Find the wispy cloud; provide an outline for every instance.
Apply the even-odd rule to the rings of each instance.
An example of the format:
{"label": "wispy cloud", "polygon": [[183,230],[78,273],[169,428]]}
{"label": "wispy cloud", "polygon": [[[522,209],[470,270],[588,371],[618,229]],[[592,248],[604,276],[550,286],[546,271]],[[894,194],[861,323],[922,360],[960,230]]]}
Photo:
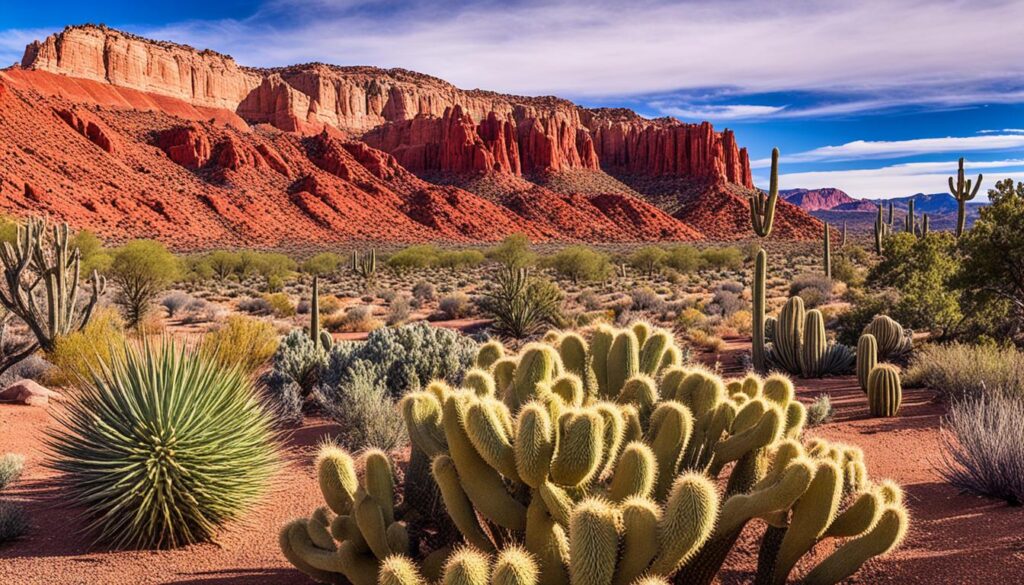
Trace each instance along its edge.
{"label": "wispy cloud", "polygon": [[[813,162],[835,162],[868,159],[886,159],[951,152],[994,151],[1024,148],[1024,134],[989,134],[980,136],[929,138],[889,141],[878,141],[858,140],[835,146],[825,146],[787,156],[781,158],[782,162],[796,163]],[[770,159],[759,159],[752,162],[752,168],[764,168],[770,165]]]}
{"label": "wispy cloud", "polygon": [[[934,193],[945,191],[948,177],[956,173],[957,161],[950,160],[941,162],[925,162],[909,163],[873,168],[786,173],[779,173],[779,184],[782,189],[833,187],[838,188],[855,197],[880,198],[899,197],[921,192]],[[983,182],[983,190],[992,186],[996,180],[1006,178],[1024,181],[1024,159],[1008,159],[995,161],[973,162],[968,166],[971,172],[984,169],[991,170]],[[768,181],[765,177],[755,177],[759,185]]]}
{"label": "wispy cloud", "polygon": [[707,119],[718,120],[734,120],[766,117],[783,111],[786,106],[744,105],[697,105],[685,107],[667,106],[653,103],[657,110],[663,114],[680,118],[685,120],[692,119],[703,120]]}
{"label": "wispy cloud", "polygon": [[[1024,2],[1000,0],[966,3],[961,0],[867,0],[851,3],[812,1],[766,3],[761,0],[727,0],[719,2],[639,0],[625,9],[622,2],[571,0],[472,0],[459,3],[423,0],[409,2],[344,0],[274,0],[266,3],[251,17],[243,20],[178,22],[157,28],[133,27],[133,31],[233,54],[246,65],[270,66],[312,61],[404,67],[434,74],[460,85],[529,94],[553,93],[578,97],[654,94],[682,88],[731,87],[746,93],[792,90],[859,92],[872,96],[897,95],[908,100],[928,94],[919,88],[942,88],[950,95],[965,87],[980,87],[972,99],[995,99],[1024,77],[1024,44],[992,42],[992,23],[1024,22]],[[791,115],[788,110],[725,108],[721,115]],[[6,45],[0,48],[0,58],[11,62],[21,53]],[[0,31],[0,38],[9,39],[15,31]]]}
{"label": "wispy cloud", "polygon": [[1020,128],[1006,128],[1002,129],[989,129],[981,130],[977,133],[982,134],[1024,134],[1024,129]]}

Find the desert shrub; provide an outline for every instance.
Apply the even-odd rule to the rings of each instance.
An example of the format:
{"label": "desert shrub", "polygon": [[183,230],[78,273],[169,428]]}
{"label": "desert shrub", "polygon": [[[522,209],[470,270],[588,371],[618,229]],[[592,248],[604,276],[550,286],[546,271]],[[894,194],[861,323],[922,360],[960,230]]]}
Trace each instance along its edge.
{"label": "desert shrub", "polygon": [[664,261],[665,265],[680,273],[691,273],[696,271],[700,268],[701,262],[701,254],[699,250],[693,246],[684,244],[670,248]]}
{"label": "desert shrub", "polygon": [[348,383],[350,371],[357,363],[362,362],[375,369],[376,375],[372,385],[384,387],[391,398],[398,398],[407,392],[418,390],[434,379],[441,379],[456,384],[461,381],[463,374],[473,361],[478,344],[471,339],[455,331],[436,327],[421,322],[399,327],[378,329],[370,333],[366,341],[341,343],[332,348],[323,378],[324,386],[343,387]]}
{"label": "desert shrub", "polygon": [[12,453],[7,453],[0,457],[0,492],[16,481],[22,474],[24,467],[24,456]]}
{"label": "desert shrub", "polygon": [[436,246],[430,245],[414,245],[401,250],[393,254],[388,258],[387,262],[389,266],[399,269],[420,268],[426,268],[435,264],[439,255],[439,251]]}
{"label": "desert shrub", "polygon": [[217,320],[224,311],[220,307],[203,299],[197,299],[192,300],[184,309],[184,313],[181,319],[183,323],[187,324],[209,322]]}
{"label": "desert shrub", "polygon": [[600,299],[594,291],[588,289],[579,294],[575,300],[588,311],[598,311],[601,307]]}
{"label": "desert shrub", "polygon": [[28,530],[28,520],[25,511],[19,506],[11,502],[0,500],[0,544],[2,544],[16,540],[23,536]]}
{"label": "desert shrub", "polygon": [[693,345],[712,353],[719,353],[725,348],[725,343],[722,338],[711,334],[701,329],[694,329],[688,332],[688,338]]}
{"label": "desert shrub", "polygon": [[431,283],[422,279],[413,285],[412,292],[413,297],[421,302],[428,302],[433,301],[437,294],[436,287]]}
{"label": "desert shrub", "polygon": [[657,246],[645,246],[634,251],[629,257],[629,264],[634,268],[650,276],[661,270],[669,253]]}
{"label": "desert shrub", "polygon": [[455,269],[476,267],[483,263],[486,259],[484,254],[477,250],[456,250],[454,251],[443,251],[439,252],[435,260],[434,265],[438,267],[445,268]]}
{"label": "desert shrub", "polygon": [[321,252],[309,258],[300,265],[301,271],[307,274],[321,276],[337,273],[344,260],[340,255],[329,252]]}
{"label": "desert shrub", "polygon": [[122,346],[103,367],[66,402],[66,411],[55,416],[59,425],[51,437],[52,454],[47,466],[61,473],[59,483],[65,501],[84,510],[89,529],[99,540],[120,547],[167,548],[210,540],[224,523],[239,517],[266,492],[271,476],[279,466],[280,454],[270,412],[259,400],[247,376],[238,370],[226,370],[196,349],[184,349],[167,340],[162,345]]}
{"label": "desert shrub", "polygon": [[1024,503],[1024,413],[1024,400],[1019,396],[1008,396],[1003,392],[995,391],[989,394],[976,395],[954,401],[944,421],[942,437],[943,457],[940,472],[949,483],[967,492],[1003,500],[1011,505],[1018,506]]}
{"label": "desert shrub", "polygon": [[961,320],[960,295],[954,282],[961,268],[960,257],[956,250],[956,241],[952,234],[945,232],[935,232],[923,239],[907,233],[899,233],[887,238],[883,250],[882,260],[870,269],[866,283],[875,288],[891,287],[900,293],[895,305],[886,309],[886,313],[906,327],[923,330],[950,330]]}
{"label": "desert shrub", "polygon": [[664,301],[652,288],[644,286],[634,290],[630,293],[629,298],[631,302],[629,308],[639,311],[647,311],[658,312],[664,307]]}
{"label": "desert shrub", "polygon": [[752,331],[752,316],[750,311],[745,309],[738,309],[728,314],[723,321],[722,324],[732,330],[741,335],[749,335]]}
{"label": "desert shrub", "polygon": [[173,318],[193,300],[193,296],[181,291],[172,291],[166,295],[161,299],[160,303],[167,311],[169,318]]}
{"label": "desert shrub", "polygon": [[272,409],[275,420],[286,425],[296,425],[301,424],[303,417],[303,408],[305,401],[305,397],[302,387],[288,375],[278,370],[270,369],[259,377],[259,387],[268,400],[268,406]]}
{"label": "desert shrub", "polygon": [[221,281],[225,280],[239,269],[242,262],[240,253],[224,250],[216,250],[206,255],[203,261]]}
{"label": "desert shrub", "polygon": [[833,289],[833,281],[823,274],[817,273],[804,273],[795,277],[789,288],[789,296],[799,296],[803,299],[804,303],[807,308],[815,308],[829,301],[832,295]]}
{"label": "desert shrub", "polygon": [[150,305],[166,287],[180,276],[180,264],[176,257],[167,250],[161,243],[151,240],[136,240],[126,244],[114,251],[112,264],[108,272],[108,278],[118,288],[113,301],[121,308],[128,326],[133,327],[142,320]]}
{"label": "desert shrub", "polygon": [[498,245],[486,251],[485,256],[487,258],[500,263],[509,268],[521,268],[529,266],[536,262],[536,256],[530,249],[530,242],[527,236],[523,234],[513,234],[508,236]]}
{"label": "desert shrub", "polygon": [[377,366],[361,360],[350,365],[343,384],[334,386],[326,384],[317,389],[316,396],[324,411],[340,427],[339,436],[340,443],[352,450],[372,447],[390,451],[404,446],[407,441],[404,419],[383,386],[378,384]]}
{"label": "desert shrub", "polygon": [[441,298],[438,305],[439,310],[447,319],[452,320],[465,318],[471,314],[471,305],[469,297],[460,291],[455,293]]}
{"label": "desert shrub", "polygon": [[228,368],[239,366],[246,373],[254,372],[266,364],[276,351],[278,344],[277,333],[270,323],[256,319],[239,315],[233,315],[227,319],[225,323],[205,334],[200,345],[203,351],[223,367]]}
{"label": "desert shrub", "polygon": [[330,330],[344,332],[368,332],[374,330],[384,325],[381,321],[373,316],[371,307],[367,305],[356,305],[349,308],[338,321],[332,321]]}
{"label": "desert shrub", "polygon": [[676,319],[677,325],[685,331],[703,327],[707,320],[707,316],[702,312],[695,308],[691,307],[683,310]]}
{"label": "desert shrub", "polygon": [[0,375],[0,388],[5,388],[12,383],[24,379],[30,379],[38,382],[48,380],[53,372],[54,365],[40,354],[32,354],[9,368]]}
{"label": "desert shrub", "polygon": [[806,423],[807,427],[814,427],[829,421],[835,412],[829,394],[820,394],[806,409],[807,414]]}
{"label": "desert shrub", "polygon": [[290,317],[296,315],[296,308],[286,293],[275,293],[267,294],[262,297],[270,307],[271,313],[278,317]]}
{"label": "desert shrub", "polygon": [[749,302],[744,300],[740,293],[726,287],[719,287],[714,293],[710,302],[706,309],[709,314],[720,315],[726,317],[749,306]]}
{"label": "desert shrub", "polygon": [[545,279],[531,275],[526,269],[502,269],[494,278],[493,286],[486,291],[478,301],[480,308],[493,319],[492,327],[500,335],[521,339],[535,333],[545,326],[557,326],[561,320],[561,303],[564,295],[557,285]]}
{"label": "desert shrub", "polygon": [[394,299],[389,306],[385,318],[385,323],[390,326],[398,325],[407,321],[411,314],[411,302],[408,296],[403,295]]}
{"label": "desert shrub", "polygon": [[735,247],[729,246],[727,247],[712,247],[705,249],[701,252],[701,259],[704,266],[714,269],[721,270],[727,269],[734,270],[740,269],[743,265],[744,255],[742,251]]}
{"label": "desert shrub", "polygon": [[556,274],[569,279],[574,283],[582,281],[593,281],[602,280],[608,277],[612,271],[609,258],[607,255],[586,246],[571,246],[563,249],[545,260],[544,264],[554,270]]}
{"label": "desert shrub", "polygon": [[972,397],[999,391],[1024,399],[1024,354],[1011,347],[998,347],[993,344],[979,345],[969,345],[958,342],[945,345],[927,345],[915,351],[904,374],[905,384],[909,386],[926,386],[952,398]]}
{"label": "desert shrub", "polygon": [[125,337],[125,324],[115,309],[105,308],[95,312],[90,321],[83,329],[58,339],[54,349],[47,357],[54,367],[47,378],[50,384],[64,386],[74,384],[82,380],[88,380],[91,376],[91,371],[99,368],[101,363],[107,363],[124,343]]}
{"label": "desert shrub", "polygon": [[861,269],[845,254],[833,258],[832,263],[832,276],[833,280],[845,283],[850,286],[861,286],[864,282],[864,276]]}
{"label": "desert shrub", "polygon": [[[342,302],[336,295],[321,295],[319,299],[319,313],[322,315],[329,315],[339,311],[342,307]],[[309,314],[311,303],[308,299],[303,299],[296,305],[296,312],[300,314]]]}
{"label": "desert shrub", "polygon": [[302,390],[303,396],[308,395],[311,390],[319,383],[321,371],[327,364],[327,354],[319,343],[314,342],[305,331],[295,329],[290,332],[282,339],[272,359],[273,369],[283,374],[299,385]]}

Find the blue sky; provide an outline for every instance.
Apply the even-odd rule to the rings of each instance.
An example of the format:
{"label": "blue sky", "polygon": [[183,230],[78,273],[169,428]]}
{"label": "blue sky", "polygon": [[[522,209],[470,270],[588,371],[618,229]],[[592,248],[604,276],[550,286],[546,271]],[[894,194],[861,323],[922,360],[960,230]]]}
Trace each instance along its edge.
{"label": "blue sky", "polygon": [[732,128],[751,151],[756,182],[765,183],[767,157],[775,144],[782,150],[782,187],[839,187],[856,196],[883,197],[942,191],[959,155],[968,157],[968,171],[985,172],[987,186],[1006,176],[1024,181],[1024,45],[1019,39],[1024,21],[1024,2],[1017,0],[864,0],[854,3],[796,0],[774,3],[752,0],[686,1],[642,0],[627,2],[568,0],[264,0],[259,2],[182,0],[159,3],[51,0],[44,11],[29,3],[0,0],[0,64],[18,61],[26,43],[73,23],[98,22],[140,34],[231,54],[243,65],[274,66],[308,61],[402,67],[436,75],[465,88],[482,88],[527,95],[555,94],[588,106],[627,106],[646,116],[673,115],[685,121],[711,120],[718,128]]}

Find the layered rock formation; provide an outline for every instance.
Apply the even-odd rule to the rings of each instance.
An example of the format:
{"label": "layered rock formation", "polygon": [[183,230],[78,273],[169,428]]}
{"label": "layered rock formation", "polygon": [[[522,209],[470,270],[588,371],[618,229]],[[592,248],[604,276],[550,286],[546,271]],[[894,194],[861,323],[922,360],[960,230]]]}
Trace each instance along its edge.
{"label": "layered rock formation", "polygon": [[[699,239],[704,231],[716,237],[745,238],[743,196],[752,185],[748,155],[730,131],[715,131],[709,123],[688,124],[672,119],[647,120],[627,110],[589,110],[555,97],[523,97],[459,89],[443,80],[405,70],[311,64],[275,69],[246,69],[227,56],[171,43],[152,41],[103,27],[71,27],[27,47],[21,66],[0,71],[0,139],[21,149],[2,152],[0,208],[16,211],[44,211],[116,238],[155,234],[187,248],[232,241],[264,245],[306,241],[379,240],[492,240],[520,230],[537,239],[609,241]],[[791,236],[803,237],[818,223],[793,207]]]}
{"label": "layered rock formation", "polygon": [[853,198],[843,191],[836,188],[822,188],[818,189],[793,189],[780,191],[780,197],[806,211],[824,211],[838,209],[853,211],[875,211],[875,205],[867,201]]}

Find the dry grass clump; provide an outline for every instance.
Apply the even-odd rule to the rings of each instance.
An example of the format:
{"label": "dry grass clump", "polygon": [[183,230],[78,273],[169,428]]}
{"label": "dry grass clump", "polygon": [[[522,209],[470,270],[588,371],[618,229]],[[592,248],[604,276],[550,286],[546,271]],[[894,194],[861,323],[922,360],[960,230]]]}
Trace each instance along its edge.
{"label": "dry grass clump", "polygon": [[1024,354],[1012,347],[1003,348],[992,345],[971,345],[955,343],[946,345],[928,345],[916,350],[904,377],[907,386],[924,386],[934,389],[944,396],[953,398],[974,397],[996,392],[1024,399]]}

